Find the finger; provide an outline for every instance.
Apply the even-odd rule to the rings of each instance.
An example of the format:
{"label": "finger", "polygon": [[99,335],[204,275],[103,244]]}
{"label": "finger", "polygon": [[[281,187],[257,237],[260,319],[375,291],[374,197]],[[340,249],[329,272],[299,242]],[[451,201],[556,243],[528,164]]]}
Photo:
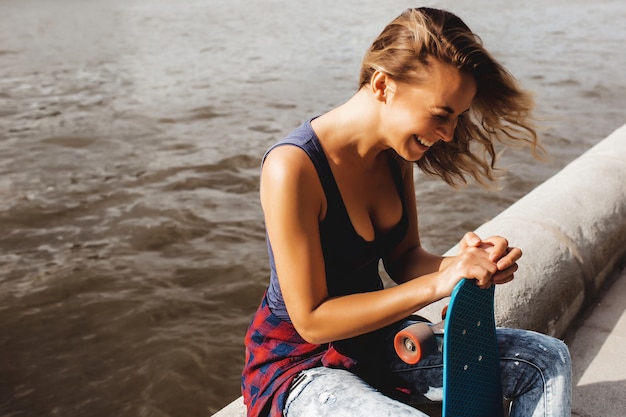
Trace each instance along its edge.
{"label": "finger", "polygon": [[502,284],[507,283],[513,280],[514,276],[514,273],[518,270],[518,266],[519,265],[515,264],[514,265],[504,270],[498,272],[494,274],[493,279],[494,284]]}
{"label": "finger", "polygon": [[476,263],[472,269],[472,277],[477,281],[477,285],[481,288],[485,289],[491,287],[495,275],[498,271],[495,264],[485,259],[484,261]]}
{"label": "finger", "polygon": [[520,248],[512,248],[508,247],[506,251],[506,255],[502,256],[496,263],[498,270],[504,270],[514,265],[522,256],[522,252]]}
{"label": "finger", "polygon": [[460,247],[463,249],[469,247],[478,247],[482,242],[482,241],[478,235],[473,232],[467,232],[464,236],[461,242]]}
{"label": "finger", "polygon": [[498,236],[493,236],[485,240],[485,242],[488,242],[493,245],[492,249],[490,251],[490,258],[493,262],[497,262],[501,258],[507,253],[508,245],[509,244],[508,240],[502,237]]}
{"label": "finger", "polygon": [[476,285],[477,285],[482,289],[486,289],[490,288],[493,283],[494,285],[494,283],[491,277],[487,277],[487,278],[476,279]]}
{"label": "finger", "polygon": [[505,284],[512,281],[514,278],[514,274],[505,274],[507,275],[502,275],[494,276],[493,283],[496,285],[500,285]]}

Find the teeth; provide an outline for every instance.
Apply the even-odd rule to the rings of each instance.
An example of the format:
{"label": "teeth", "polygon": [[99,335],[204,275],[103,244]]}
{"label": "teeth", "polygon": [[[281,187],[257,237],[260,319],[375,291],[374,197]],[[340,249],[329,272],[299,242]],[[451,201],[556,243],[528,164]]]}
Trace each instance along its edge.
{"label": "teeth", "polygon": [[430,141],[417,135],[414,135],[417,140],[423,145],[427,147],[430,147],[435,144],[435,141]]}

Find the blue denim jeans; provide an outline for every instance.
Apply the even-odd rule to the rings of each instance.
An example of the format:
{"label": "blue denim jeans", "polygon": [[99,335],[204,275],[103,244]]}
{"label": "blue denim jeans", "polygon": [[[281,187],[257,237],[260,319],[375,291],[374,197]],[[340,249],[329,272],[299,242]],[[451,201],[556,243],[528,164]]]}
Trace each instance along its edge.
{"label": "blue denim jeans", "polygon": [[[539,333],[518,329],[498,328],[498,337],[501,360],[502,387],[504,398],[510,401],[509,416],[522,417],[570,416],[571,402],[571,360],[567,346],[557,339]],[[300,373],[291,386],[284,410],[285,417],[323,417],[392,416],[396,417],[427,416],[422,412],[409,405],[386,396],[349,371],[329,368],[313,368]],[[414,365],[409,365],[398,359],[390,342],[388,357],[380,359],[387,361],[393,372],[413,386],[416,394],[408,402],[415,405],[443,401],[442,377],[442,353],[430,355]]]}

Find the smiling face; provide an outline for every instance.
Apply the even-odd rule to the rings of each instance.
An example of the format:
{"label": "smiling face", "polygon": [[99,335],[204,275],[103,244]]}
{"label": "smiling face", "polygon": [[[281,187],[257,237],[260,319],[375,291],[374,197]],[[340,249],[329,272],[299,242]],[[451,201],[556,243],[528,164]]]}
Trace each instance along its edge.
{"label": "smiling face", "polygon": [[432,58],[423,80],[420,84],[396,83],[389,77],[380,73],[376,74],[372,80],[375,88],[385,88],[381,117],[382,134],[387,144],[403,158],[409,161],[417,161],[438,141],[452,141],[458,118],[468,111],[476,93],[476,83],[473,77],[451,65]]}

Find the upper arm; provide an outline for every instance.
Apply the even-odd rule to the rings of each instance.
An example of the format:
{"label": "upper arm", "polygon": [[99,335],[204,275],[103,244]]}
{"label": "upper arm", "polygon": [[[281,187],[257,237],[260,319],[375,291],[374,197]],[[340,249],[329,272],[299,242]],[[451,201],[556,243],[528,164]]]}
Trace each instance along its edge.
{"label": "upper arm", "polygon": [[319,222],[325,211],[325,196],[316,171],[308,156],[300,148],[292,146],[280,146],[271,151],[263,164],[260,193],[266,228],[271,245],[280,286],[289,315],[296,329],[306,325],[310,313],[328,297],[323,257],[319,232]]}
{"label": "upper arm", "polygon": [[[318,344],[349,338],[379,329],[405,317],[433,300],[433,282],[413,281],[402,287],[398,286],[379,291],[359,293],[329,298],[328,293],[319,227],[320,220],[325,216],[326,199],[316,171],[308,156],[297,147],[283,146],[273,150],[266,159],[261,176],[261,200],[265,217],[266,227],[273,251],[274,259],[282,294],[291,320],[298,333],[308,342]],[[412,248],[419,246],[412,180],[412,171],[408,170],[405,175],[410,173],[410,183],[403,192],[412,194],[407,200],[410,219],[409,231],[402,243],[389,254],[388,258],[404,268],[401,275],[406,276],[412,272],[407,266],[406,259],[414,260]],[[368,306],[368,315],[363,315],[363,305]]]}

